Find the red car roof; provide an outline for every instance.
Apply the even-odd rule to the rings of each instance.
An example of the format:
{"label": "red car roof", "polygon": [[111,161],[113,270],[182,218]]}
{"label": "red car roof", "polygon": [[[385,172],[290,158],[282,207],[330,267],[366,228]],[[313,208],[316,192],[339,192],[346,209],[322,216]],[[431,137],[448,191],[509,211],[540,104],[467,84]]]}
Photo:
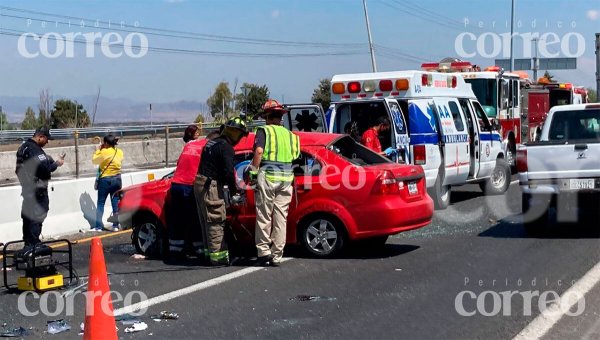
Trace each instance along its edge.
{"label": "red car roof", "polygon": [[[301,147],[308,146],[325,146],[329,144],[334,140],[342,136],[338,134],[325,133],[307,132],[294,132],[294,134],[298,135],[300,139],[300,143]],[[236,145],[235,150],[244,150],[253,149],[255,134],[251,132],[247,137],[242,139],[238,145]]]}

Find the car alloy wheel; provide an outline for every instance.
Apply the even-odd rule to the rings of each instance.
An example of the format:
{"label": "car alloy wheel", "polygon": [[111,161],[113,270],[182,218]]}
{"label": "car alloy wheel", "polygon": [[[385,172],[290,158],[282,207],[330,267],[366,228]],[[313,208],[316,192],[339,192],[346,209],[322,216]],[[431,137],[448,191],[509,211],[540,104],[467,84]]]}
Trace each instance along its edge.
{"label": "car alloy wheel", "polygon": [[163,227],[157,222],[145,220],[147,221],[142,221],[134,227],[133,242],[137,252],[147,256],[156,257],[160,257],[162,250],[162,230],[158,229]]}
{"label": "car alloy wheel", "polygon": [[330,220],[319,218],[314,220],[304,229],[303,236],[303,242],[309,251],[315,255],[324,257],[332,254],[341,247],[342,240],[337,228]]}

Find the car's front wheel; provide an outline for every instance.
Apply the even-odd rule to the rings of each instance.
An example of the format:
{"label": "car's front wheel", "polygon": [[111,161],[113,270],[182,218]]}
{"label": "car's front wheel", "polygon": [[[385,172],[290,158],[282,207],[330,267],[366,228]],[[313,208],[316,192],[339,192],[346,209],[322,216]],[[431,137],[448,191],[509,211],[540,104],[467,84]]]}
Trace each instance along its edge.
{"label": "car's front wheel", "polygon": [[148,216],[144,216],[142,217],[134,218],[133,225],[132,242],[137,252],[149,257],[159,258],[163,255],[164,235],[164,228],[161,222],[154,217]]}
{"label": "car's front wheel", "polygon": [[302,245],[306,251],[312,255],[319,257],[331,257],[340,252],[344,245],[346,240],[346,232],[341,222],[331,216],[325,215],[315,215],[306,219],[301,225],[299,237]]}

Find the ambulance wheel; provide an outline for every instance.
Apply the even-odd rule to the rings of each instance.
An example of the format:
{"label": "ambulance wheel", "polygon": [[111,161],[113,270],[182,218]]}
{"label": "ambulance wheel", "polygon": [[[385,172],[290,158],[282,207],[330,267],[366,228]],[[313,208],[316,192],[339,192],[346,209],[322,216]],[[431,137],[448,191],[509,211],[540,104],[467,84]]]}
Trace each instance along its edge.
{"label": "ambulance wheel", "polygon": [[308,253],[314,256],[323,258],[327,257],[331,257],[339,253],[346,242],[346,232],[341,222],[333,216],[325,214],[314,214],[305,218],[300,224],[299,232],[300,243]]}
{"label": "ambulance wheel", "polygon": [[511,178],[511,171],[510,166],[504,159],[500,158],[496,160],[496,164],[494,169],[489,179],[483,182],[479,183],[481,190],[487,195],[500,195],[506,192],[510,184]]}
{"label": "ambulance wheel", "polygon": [[449,206],[451,193],[450,186],[446,185],[446,186],[442,184],[443,180],[439,173],[434,186],[430,194],[430,195],[434,203],[435,210],[444,210]]}
{"label": "ambulance wheel", "polygon": [[148,257],[159,258],[164,254],[164,228],[159,220],[156,217],[144,214],[133,219],[133,223],[132,242],[137,252]]}

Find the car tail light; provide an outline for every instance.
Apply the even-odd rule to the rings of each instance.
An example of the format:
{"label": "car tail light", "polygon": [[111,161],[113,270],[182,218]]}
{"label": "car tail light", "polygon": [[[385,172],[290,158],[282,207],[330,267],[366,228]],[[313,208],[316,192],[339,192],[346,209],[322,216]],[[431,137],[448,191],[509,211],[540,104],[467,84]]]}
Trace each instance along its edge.
{"label": "car tail light", "polygon": [[398,194],[403,187],[405,183],[397,180],[392,172],[388,170],[386,170],[379,176],[378,180],[374,186],[373,193],[383,195]]}
{"label": "car tail light", "polygon": [[415,145],[413,148],[414,160],[414,164],[417,165],[425,165],[426,163],[426,150],[425,145]]}
{"label": "car tail light", "polygon": [[527,150],[526,148],[522,148],[517,150],[516,161],[516,165],[518,173],[519,172],[526,172],[528,171],[527,160]]}

